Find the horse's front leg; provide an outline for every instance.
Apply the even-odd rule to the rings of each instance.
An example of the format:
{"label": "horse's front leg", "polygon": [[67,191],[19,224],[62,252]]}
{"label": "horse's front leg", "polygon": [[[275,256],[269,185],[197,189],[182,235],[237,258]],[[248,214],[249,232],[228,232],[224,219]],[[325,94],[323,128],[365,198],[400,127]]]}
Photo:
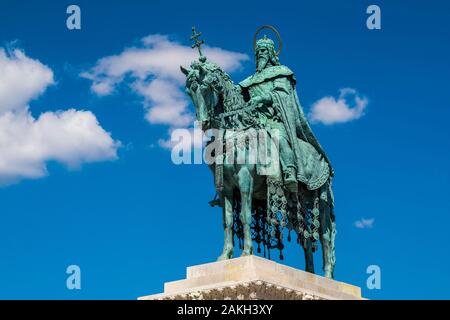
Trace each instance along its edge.
{"label": "horse's front leg", "polygon": [[305,269],[306,271],[314,274],[315,273],[314,268],[314,260],[312,248],[312,243],[311,239],[306,239],[303,247],[305,255]]}
{"label": "horse's front leg", "polygon": [[219,261],[233,258],[233,214],[232,197],[226,196],[226,194],[223,198],[223,206],[222,204],[223,212],[223,216],[224,238],[224,242],[223,251],[217,260]]}
{"label": "horse's front leg", "polygon": [[253,246],[251,232],[251,221],[252,217],[251,208],[252,203],[253,183],[253,178],[250,173],[249,169],[245,166],[238,172],[238,182],[240,191],[241,199],[241,205],[240,216],[241,222],[243,226],[244,240],[244,247],[241,256],[253,255]]}

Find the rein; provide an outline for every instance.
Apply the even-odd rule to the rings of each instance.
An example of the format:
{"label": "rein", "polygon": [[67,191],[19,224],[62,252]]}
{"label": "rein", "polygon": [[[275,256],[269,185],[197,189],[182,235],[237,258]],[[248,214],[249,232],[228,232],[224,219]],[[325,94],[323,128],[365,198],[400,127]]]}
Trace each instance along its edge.
{"label": "rein", "polygon": [[225,118],[233,115],[245,113],[245,112],[254,110],[257,107],[253,105],[242,108],[234,110],[227,112],[222,113],[218,115],[217,115],[220,119],[224,119]]}

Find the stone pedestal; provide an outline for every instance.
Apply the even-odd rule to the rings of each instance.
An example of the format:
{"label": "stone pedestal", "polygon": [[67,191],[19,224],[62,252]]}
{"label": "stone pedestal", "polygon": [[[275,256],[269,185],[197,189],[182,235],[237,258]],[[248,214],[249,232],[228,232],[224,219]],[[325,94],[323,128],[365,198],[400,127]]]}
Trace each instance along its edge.
{"label": "stone pedestal", "polygon": [[140,297],[139,300],[160,300],[235,300],[246,299],[267,300],[271,299],[278,300],[327,300],[346,299],[361,300],[361,288],[333,280],[290,267],[256,256],[248,256],[223,261],[188,267],[186,279],[164,283],[164,293]]}

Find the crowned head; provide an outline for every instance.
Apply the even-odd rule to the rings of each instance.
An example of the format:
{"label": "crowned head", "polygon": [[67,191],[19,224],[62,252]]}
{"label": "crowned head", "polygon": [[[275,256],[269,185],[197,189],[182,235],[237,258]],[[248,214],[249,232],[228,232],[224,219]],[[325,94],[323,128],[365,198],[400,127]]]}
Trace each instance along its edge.
{"label": "crowned head", "polygon": [[255,54],[256,68],[258,72],[269,66],[274,66],[280,64],[278,56],[275,47],[274,41],[265,35],[264,37],[257,40],[255,47]]}

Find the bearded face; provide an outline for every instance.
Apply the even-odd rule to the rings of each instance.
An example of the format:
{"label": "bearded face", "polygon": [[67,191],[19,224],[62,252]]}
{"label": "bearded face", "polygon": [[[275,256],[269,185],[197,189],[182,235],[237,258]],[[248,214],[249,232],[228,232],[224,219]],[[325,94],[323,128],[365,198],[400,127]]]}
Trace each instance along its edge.
{"label": "bearded face", "polygon": [[264,69],[268,63],[269,61],[269,52],[266,48],[262,47],[258,49],[257,54],[257,71],[260,71]]}

